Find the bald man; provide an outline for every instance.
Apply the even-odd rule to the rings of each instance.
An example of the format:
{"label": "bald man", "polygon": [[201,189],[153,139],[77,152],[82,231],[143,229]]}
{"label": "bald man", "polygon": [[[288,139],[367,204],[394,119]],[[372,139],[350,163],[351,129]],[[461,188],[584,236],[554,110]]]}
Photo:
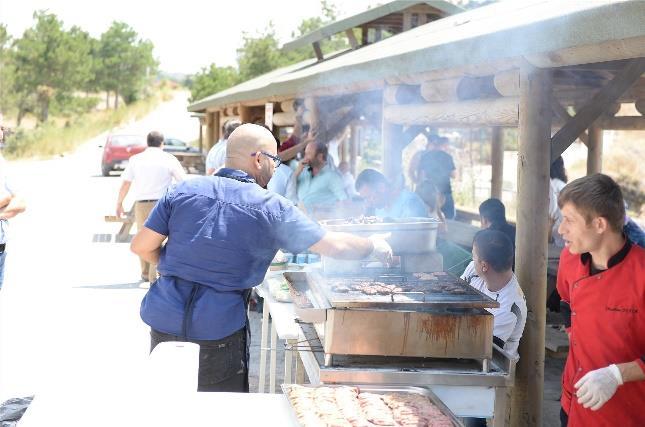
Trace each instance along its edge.
{"label": "bald man", "polygon": [[[164,341],[190,341],[200,345],[198,391],[248,392],[248,327],[247,309],[250,290],[261,283],[278,248],[295,254],[308,250],[327,256],[348,259],[361,259],[374,256],[386,262],[393,256],[389,244],[376,237],[367,239],[347,234],[327,232],[307,217],[287,199],[265,188],[280,160],[277,156],[275,139],[267,129],[253,124],[244,124],[236,129],[229,138],[225,166],[212,176],[206,176],[179,183],[158,202],[141,231],[133,238],[131,250],[150,262],[157,263],[160,276],[142,300],[141,317],[151,328],[151,348]],[[162,247],[162,242],[167,238],[167,244]]]}

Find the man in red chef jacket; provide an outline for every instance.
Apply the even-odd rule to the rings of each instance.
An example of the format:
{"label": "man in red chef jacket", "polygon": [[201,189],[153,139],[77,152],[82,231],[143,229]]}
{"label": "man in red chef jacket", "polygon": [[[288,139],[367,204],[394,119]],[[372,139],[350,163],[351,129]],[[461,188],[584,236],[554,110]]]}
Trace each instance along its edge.
{"label": "man in red chef jacket", "polygon": [[563,217],[559,230],[565,241],[558,270],[557,289],[562,298],[561,306],[570,340],[570,348],[562,379],[561,420],[563,426],[644,426],[645,420],[645,250],[628,241],[622,231],[625,213],[622,194],[619,186],[608,175],[596,174],[570,182],[561,192],[558,201]]}

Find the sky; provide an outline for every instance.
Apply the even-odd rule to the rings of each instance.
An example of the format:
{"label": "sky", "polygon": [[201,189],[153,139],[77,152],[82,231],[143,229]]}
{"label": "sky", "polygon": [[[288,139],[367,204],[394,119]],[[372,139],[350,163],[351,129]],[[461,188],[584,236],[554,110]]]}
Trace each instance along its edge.
{"label": "sky", "polygon": [[[223,66],[236,64],[236,49],[241,46],[243,33],[256,34],[264,30],[271,21],[282,44],[289,41],[298,24],[305,18],[321,15],[319,0],[241,0],[227,1],[205,0],[186,0],[167,2],[144,0],[113,0],[103,1],[61,0],[0,0],[0,23],[7,25],[8,32],[14,37],[20,37],[25,30],[33,25],[33,11],[45,9],[57,15],[63,22],[66,28],[77,25],[96,37],[109,28],[112,21],[122,21],[134,28],[141,37],[151,40],[155,47],[154,53],[160,64],[160,70],[173,73],[193,74],[212,63]],[[355,14],[382,2],[371,0],[339,0],[335,2],[342,17]]]}

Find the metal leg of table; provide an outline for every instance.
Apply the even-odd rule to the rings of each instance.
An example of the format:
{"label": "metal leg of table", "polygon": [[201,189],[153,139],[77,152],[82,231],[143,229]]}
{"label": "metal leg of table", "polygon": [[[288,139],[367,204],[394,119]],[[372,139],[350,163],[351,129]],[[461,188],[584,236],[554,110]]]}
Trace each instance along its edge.
{"label": "metal leg of table", "polygon": [[299,352],[296,352],[296,362],[295,383],[298,384],[304,384],[305,380],[305,368],[301,358]]}
{"label": "metal leg of table", "polygon": [[270,361],[269,384],[269,393],[275,393],[276,372],[277,340],[277,334],[275,326],[275,322],[271,321],[271,348]]}
{"label": "metal leg of table", "polygon": [[284,370],[284,384],[292,384],[292,357],[295,346],[297,346],[297,340],[293,339],[287,340],[287,345],[285,349]]}
{"label": "metal leg of table", "polygon": [[261,334],[260,353],[259,382],[258,383],[258,393],[264,393],[265,384],[266,366],[266,358],[268,339],[269,315],[269,308],[265,301],[262,320]]}
{"label": "metal leg of table", "polygon": [[492,427],[505,427],[510,426],[510,404],[512,387],[495,387],[495,394],[494,415],[492,423]]}

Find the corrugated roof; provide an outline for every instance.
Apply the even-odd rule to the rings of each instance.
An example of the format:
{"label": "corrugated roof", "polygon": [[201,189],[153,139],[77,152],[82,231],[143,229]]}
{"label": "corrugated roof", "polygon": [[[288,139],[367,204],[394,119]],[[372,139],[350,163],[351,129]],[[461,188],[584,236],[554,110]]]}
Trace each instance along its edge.
{"label": "corrugated roof", "polygon": [[[569,48],[599,44],[604,42],[645,37],[645,8],[640,1],[613,1],[609,0],[583,1],[535,0],[519,2],[508,1],[491,5],[435,21],[381,41],[313,65],[303,63],[281,69],[257,78],[262,84],[247,82],[189,106],[190,112],[227,104],[283,96],[302,96],[312,92],[369,81],[377,82],[392,76],[455,68],[512,59]],[[642,49],[642,39],[639,40],[639,55]]]}
{"label": "corrugated roof", "polygon": [[333,22],[326,26],[311,32],[301,37],[283,45],[282,49],[287,51],[306,46],[352,28],[359,27],[363,24],[370,22],[393,13],[396,13],[419,4],[426,4],[448,15],[456,14],[464,10],[446,1],[436,0],[420,1],[398,0],[365,11],[361,13]]}

